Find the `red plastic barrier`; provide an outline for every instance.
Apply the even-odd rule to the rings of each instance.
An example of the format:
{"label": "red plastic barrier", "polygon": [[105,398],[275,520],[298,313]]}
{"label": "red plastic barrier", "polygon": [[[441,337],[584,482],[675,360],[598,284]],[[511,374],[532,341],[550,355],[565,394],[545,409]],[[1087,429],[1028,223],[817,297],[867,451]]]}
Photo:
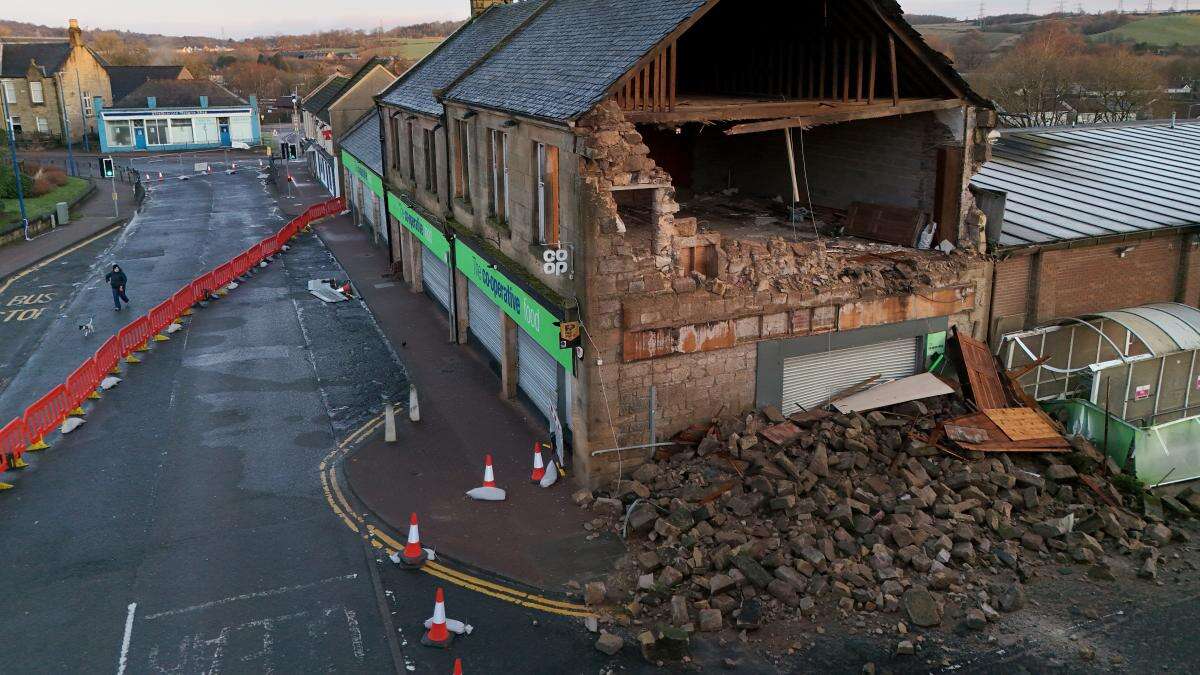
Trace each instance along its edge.
{"label": "red plastic barrier", "polygon": [[174,308],[173,298],[165,301],[154,307],[149,313],[150,333],[157,334],[164,330],[174,319],[177,315]]}
{"label": "red plastic barrier", "polygon": [[193,304],[190,284],[176,292],[170,301],[172,305],[172,312],[175,317],[179,316]]}
{"label": "red plastic barrier", "polygon": [[71,409],[81,405],[88,396],[94,390],[98,383],[96,378],[94,358],[89,358],[70,375],[65,382],[68,398],[68,404]]}
{"label": "red plastic barrier", "polygon": [[28,437],[32,442],[41,439],[65,419],[69,410],[74,406],[69,406],[69,398],[65,384],[60,384],[26,410],[23,418]]}
{"label": "red plastic barrier", "polygon": [[20,418],[14,418],[0,430],[0,473],[8,468],[8,457],[20,458],[30,441],[27,435],[24,420]]}
{"label": "red plastic barrier", "polygon": [[121,357],[119,340],[117,336],[111,336],[97,351],[93,359],[101,379],[107,373],[115,367]]}
{"label": "red plastic barrier", "polygon": [[120,356],[127,356],[133,353],[133,351],[146,342],[151,336],[149,330],[149,321],[146,316],[142,316],[119,331],[117,337],[120,344]]}

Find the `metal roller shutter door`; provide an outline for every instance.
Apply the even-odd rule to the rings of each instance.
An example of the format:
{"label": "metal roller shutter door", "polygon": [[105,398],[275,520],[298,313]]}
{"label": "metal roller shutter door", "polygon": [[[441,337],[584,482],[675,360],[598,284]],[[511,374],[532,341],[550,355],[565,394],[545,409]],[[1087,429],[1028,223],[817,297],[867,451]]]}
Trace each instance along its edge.
{"label": "metal roller shutter door", "polygon": [[549,421],[558,398],[557,378],[558,364],[529,334],[522,330],[518,330],[518,384]]}
{"label": "metal roller shutter door", "polygon": [[492,302],[482,290],[472,283],[468,283],[468,317],[470,331],[498,362],[502,362],[503,342],[503,329],[500,308]]}
{"label": "metal roller shutter door", "polygon": [[427,248],[422,247],[422,258],[421,273],[423,284],[427,292],[446,309],[450,308],[450,288],[449,267]]}
{"label": "metal roller shutter door", "polygon": [[785,415],[798,411],[796,403],[807,409],[824,401],[833,394],[853,386],[875,375],[880,375],[882,381],[915,375],[917,365],[918,339],[909,337],[875,344],[787,358],[783,362],[783,378],[782,407]]}

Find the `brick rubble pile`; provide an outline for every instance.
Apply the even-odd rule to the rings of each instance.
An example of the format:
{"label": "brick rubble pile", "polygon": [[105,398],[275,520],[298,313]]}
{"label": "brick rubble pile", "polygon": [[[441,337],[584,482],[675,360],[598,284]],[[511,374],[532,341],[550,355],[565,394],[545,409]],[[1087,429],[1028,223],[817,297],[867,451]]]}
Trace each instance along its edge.
{"label": "brick rubble pile", "polygon": [[[961,399],[950,395],[865,414],[793,415],[796,426],[782,425],[783,416],[753,412],[717,425],[696,445],[649,461],[607,491],[575,493],[576,502],[596,515],[588,529],[625,530],[630,553],[607,581],[587,584],[584,597],[615,622],[640,630],[644,654],[695,631],[752,630],[773,619],[879,615],[917,627],[958,626],[976,630],[1025,605],[1026,588],[1042,566],[1080,564],[1092,579],[1112,581],[1121,573],[1154,580],[1166,546],[1188,536],[1156,515],[1136,516],[1106,477],[1115,467],[1085,441],[1074,438],[1072,452],[1063,454],[974,453],[968,457],[923,442],[938,421],[968,413]],[[1181,499],[1164,499],[1167,515],[1200,512],[1200,493],[1186,492]],[[783,426],[800,431],[782,439],[777,432]]]}

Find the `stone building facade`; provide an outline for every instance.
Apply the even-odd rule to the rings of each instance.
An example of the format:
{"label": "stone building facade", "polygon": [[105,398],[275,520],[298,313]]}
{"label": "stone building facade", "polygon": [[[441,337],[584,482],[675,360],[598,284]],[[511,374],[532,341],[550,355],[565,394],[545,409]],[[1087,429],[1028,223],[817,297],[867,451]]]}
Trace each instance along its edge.
{"label": "stone building facade", "polygon": [[70,19],[67,40],[49,40],[42,38],[0,38],[0,84],[15,125],[19,124],[19,135],[28,141],[63,142],[64,126],[68,128],[71,140],[79,142],[87,135],[94,138],[96,131],[96,116],[91,102],[98,96],[107,104],[112,104],[111,87],[103,59],[84,43],[77,21]]}
{"label": "stone building facade", "polygon": [[[594,484],[633,468],[661,442],[690,426],[759,405],[792,413],[814,404],[813,396],[878,361],[882,376],[902,376],[924,368],[949,326],[982,335],[991,274],[983,252],[982,219],[966,187],[987,154],[992,114],[941,57],[927,47],[888,0],[856,0],[831,14],[828,34],[773,29],[712,80],[706,55],[725,31],[753,33],[757,19],[733,2],[620,2],[619,11],[599,14],[584,0],[481,6],[468,23],[378,97],[394,263],[412,290],[428,292],[445,311],[453,340],[477,345],[495,358],[501,396],[524,398],[541,414],[538,422],[566,440],[564,458],[582,481]],[[924,248],[845,235],[860,224],[856,212],[919,218]],[[780,25],[805,25],[807,7],[785,9]],[[895,218],[883,215],[876,239],[894,238]],[[629,38],[614,48],[611,33]]]}

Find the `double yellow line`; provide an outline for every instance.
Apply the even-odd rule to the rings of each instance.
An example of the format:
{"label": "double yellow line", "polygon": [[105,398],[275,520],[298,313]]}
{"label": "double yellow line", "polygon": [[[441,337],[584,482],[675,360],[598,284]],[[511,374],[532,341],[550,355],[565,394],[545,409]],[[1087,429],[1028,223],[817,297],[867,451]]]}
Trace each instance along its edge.
{"label": "double yellow line", "polygon": [[[319,466],[323,492],[327,501],[334,512],[348,528],[364,537],[373,547],[391,555],[404,548],[402,544],[354,511],[341,490],[337,477],[337,463],[346,451],[356,443],[366,438],[383,423],[383,414],[371,419],[341,442],[337,448],[323,459]],[[450,567],[443,563],[428,561],[419,570],[447,582],[519,606],[562,616],[585,617],[594,615],[585,605],[556,600],[489,581]]]}

